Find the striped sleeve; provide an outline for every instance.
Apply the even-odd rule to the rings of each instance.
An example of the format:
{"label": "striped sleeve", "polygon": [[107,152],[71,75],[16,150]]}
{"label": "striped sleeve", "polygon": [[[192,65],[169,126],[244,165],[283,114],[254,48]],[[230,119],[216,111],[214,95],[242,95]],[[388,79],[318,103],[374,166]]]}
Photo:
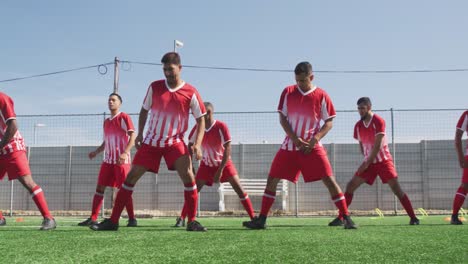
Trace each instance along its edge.
{"label": "striped sleeve", "polygon": [[206,110],[203,102],[200,95],[199,95],[198,91],[195,90],[194,94],[192,96],[190,104],[190,108],[192,112],[193,115],[196,119],[201,117],[205,115],[206,114]]}
{"label": "striped sleeve", "polygon": [[326,121],[336,116],[336,112],[333,104],[328,94],[324,92],[321,104],[321,119],[324,121]]}
{"label": "striped sleeve", "polygon": [[457,129],[464,131],[467,131],[468,129],[468,111],[465,111],[460,118],[457,124]]}
{"label": "striped sleeve", "polygon": [[288,92],[288,88],[285,88],[282,93],[280,98],[278,106],[277,111],[281,113],[285,116],[289,115],[288,114],[287,103]]}
{"label": "striped sleeve", "polygon": [[220,127],[219,132],[221,139],[221,141],[223,145],[231,141],[231,136],[228,128],[226,124],[220,122],[221,126]]}
{"label": "striped sleeve", "polygon": [[153,93],[152,84],[150,84],[147,91],[143,104],[143,108],[148,111],[151,109],[152,103],[152,97]]}

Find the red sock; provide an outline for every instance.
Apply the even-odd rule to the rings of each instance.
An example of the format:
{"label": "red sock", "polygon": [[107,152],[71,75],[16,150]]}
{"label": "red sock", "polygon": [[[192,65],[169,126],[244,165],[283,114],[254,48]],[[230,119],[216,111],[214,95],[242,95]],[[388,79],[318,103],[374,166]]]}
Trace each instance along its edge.
{"label": "red sock", "polygon": [[332,198],[333,202],[334,202],[336,207],[338,208],[339,212],[340,215],[345,216],[349,215],[347,204],[345,197],[343,194],[344,193],[339,193],[339,194],[333,197]]}
{"label": "red sock", "polygon": [[247,194],[248,193],[244,193],[243,196],[244,197],[239,197],[242,204],[244,208],[248,214],[251,219],[253,219],[254,215],[254,210],[250,199]]}
{"label": "red sock", "polygon": [[39,210],[44,218],[48,218],[51,219],[53,218],[49,211],[47,202],[46,201],[43,191],[39,185],[36,185],[32,190],[31,192],[32,198]]}
{"label": "red sock", "polygon": [[0,219],[4,218],[1,210],[0,213]]}
{"label": "red sock", "polygon": [[118,192],[115,201],[114,205],[110,219],[114,224],[118,224],[119,220],[119,219],[124,208],[128,202],[131,198],[133,191],[134,184],[124,183],[121,188]]}
{"label": "red sock", "polygon": [[184,184],[185,188],[184,193],[185,202],[183,203],[187,205],[186,207],[188,218],[188,223],[189,223],[195,220],[196,216],[197,208],[198,196],[197,187],[195,182],[191,182],[193,183]]}
{"label": "red sock", "polygon": [[260,214],[262,216],[267,217],[270,210],[275,200],[276,194],[276,192],[268,191],[270,190],[265,189],[264,194],[262,200],[262,204]]}
{"label": "red sock", "polygon": [[407,213],[410,218],[412,218],[416,217],[411,203],[407,195],[405,193],[404,195],[400,200],[401,203]]}
{"label": "red sock", "polygon": [[97,190],[93,198],[92,206],[91,219],[94,221],[96,221],[98,217],[99,212],[103,202],[104,197],[104,193]]}
{"label": "red sock", "polygon": [[130,219],[135,219],[135,217],[133,205],[133,199],[131,195],[126,205],[126,208],[129,220]]}
{"label": "red sock", "polygon": [[185,219],[187,215],[187,207],[185,201],[181,212],[180,218],[182,219]]}
{"label": "red sock", "polygon": [[458,214],[461,207],[462,207],[466,197],[467,191],[461,185],[458,189],[456,194],[454,198],[453,205],[453,210],[452,214],[454,215]]}
{"label": "red sock", "polygon": [[[353,194],[352,193],[348,193],[346,191],[344,195],[346,202],[347,208],[349,208],[349,206],[351,203],[353,198]],[[343,219],[343,216],[341,212],[340,211],[338,217],[341,219]]]}

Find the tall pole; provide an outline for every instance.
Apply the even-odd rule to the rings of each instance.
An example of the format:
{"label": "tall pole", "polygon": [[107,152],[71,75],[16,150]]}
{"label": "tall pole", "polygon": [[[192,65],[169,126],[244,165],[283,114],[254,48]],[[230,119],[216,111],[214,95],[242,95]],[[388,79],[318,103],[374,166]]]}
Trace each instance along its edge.
{"label": "tall pole", "polygon": [[[391,138],[392,144],[392,152],[394,164],[394,165],[396,169],[396,151],[395,136],[395,132],[394,113],[394,109],[392,108],[390,108],[391,114],[391,122],[392,140]],[[394,214],[397,215],[398,204],[397,199],[395,194],[394,196]]]}
{"label": "tall pole", "polygon": [[113,91],[114,93],[118,93],[119,75],[119,61],[118,57],[115,57],[114,62],[114,87]]}
{"label": "tall pole", "polygon": [[174,44],[173,49],[174,52],[177,52],[177,40],[174,40]]}

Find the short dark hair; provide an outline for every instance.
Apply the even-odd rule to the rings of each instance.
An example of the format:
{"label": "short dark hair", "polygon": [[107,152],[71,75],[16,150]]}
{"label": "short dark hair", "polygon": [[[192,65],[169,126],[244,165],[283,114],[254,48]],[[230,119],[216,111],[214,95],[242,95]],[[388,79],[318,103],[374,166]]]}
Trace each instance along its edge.
{"label": "short dark hair", "polygon": [[357,105],[364,104],[371,106],[372,106],[372,105],[371,101],[369,97],[362,97],[358,99],[357,104]]}
{"label": "short dark hair", "polygon": [[109,97],[114,96],[118,97],[118,98],[122,104],[123,101],[122,98],[119,94],[115,93],[111,93],[109,96]]}
{"label": "short dark hair", "polygon": [[205,109],[206,108],[210,107],[214,112],[214,107],[212,103],[208,102],[204,102]]}
{"label": "short dark hair", "polygon": [[309,62],[305,61],[303,62],[299,62],[301,63],[297,64],[294,71],[296,75],[305,74],[312,74],[312,66]]}
{"label": "short dark hair", "polygon": [[161,62],[161,63],[166,64],[170,64],[181,65],[181,61],[180,56],[178,53],[174,52],[168,52],[162,57]]}

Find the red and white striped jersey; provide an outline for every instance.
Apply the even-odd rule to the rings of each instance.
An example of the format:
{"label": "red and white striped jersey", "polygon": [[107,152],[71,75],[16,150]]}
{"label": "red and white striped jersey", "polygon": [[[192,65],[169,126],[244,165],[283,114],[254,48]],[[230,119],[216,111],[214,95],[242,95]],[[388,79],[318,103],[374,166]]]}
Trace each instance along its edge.
{"label": "red and white striped jersey", "polygon": [[[461,115],[461,116],[457,124],[457,129],[461,130],[468,133],[468,110]],[[468,156],[468,139],[467,141],[465,153],[465,156]]]}
{"label": "red and white striped jersey", "polygon": [[[12,99],[7,95],[1,92],[0,93],[0,141],[2,141],[6,131],[7,127],[7,121],[16,119],[16,115],[14,111],[14,103]],[[15,134],[11,140],[0,150],[0,155],[4,155],[18,151],[25,151],[26,149],[23,138],[18,129]]]}
{"label": "red and white striped jersey", "polygon": [[381,162],[387,160],[391,160],[392,158],[390,151],[389,151],[387,139],[385,132],[385,120],[376,114],[373,114],[368,124],[366,124],[361,120],[356,123],[354,130],[354,138],[361,142],[363,148],[364,156],[364,160],[367,160],[371,152],[375,142],[376,135],[380,134],[384,134],[384,136],[381,147],[373,163]]}
{"label": "red and white striped jersey", "polygon": [[[203,153],[202,163],[207,166],[212,167],[217,167],[221,164],[224,154],[225,147],[224,146],[226,143],[231,141],[231,137],[228,128],[226,124],[220,121],[215,120],[209,129],[205,129],[205,133],[201,144]],[[196,132],[197,126],[195,125],[191,131],[189,135],[189,142],[194,143],[196,138]]]}
{"label": "red and white striped jersey", "polygon": [[[131,131],[134,131],[134,126],[130,116],[122,112],[120,112],[113,117],[107,118],[104,122],[104,139],[105,147],[104,162],[110,164],[118,164],[119,159],[120,155],[124,152],[128,144],[130,137],[128,133]],[[128,164],[132,161],[130,155],[127,155],[127,159],[125,160],[124,164]]]}
{"label": "red and white striped jersey", "polygon": [[[324,90],[315,86],[309,91],[305,93],[296,85],[291,85],[284,89],[281,95],[278,107],[278,111],[286,117],[294,133],[301,138],[308,141],[317,134],[321,127],[321,122],[335,117],[336,115],[335,109],[329,96]],[[290,151],[298,150],[287,134],[281,148],[282,149]],[[322,147],[322,143],[318,142],[315,147]]]}
{"label": "red and white striped jersey", "polygon": [[202,117],[206,112],[203,102],[197,90],[190,84],[183,82],[180,86],[173,89],[168,86],[166,80],[159,80],[152,83],[149,87],[143,105],[144,109],[150,111],[149,126],[144,141],[145,144],[157,147],[167,147],[179,142],[183,142],[184,135],[188,128],[188,121],[190,110],[195,118]]}

